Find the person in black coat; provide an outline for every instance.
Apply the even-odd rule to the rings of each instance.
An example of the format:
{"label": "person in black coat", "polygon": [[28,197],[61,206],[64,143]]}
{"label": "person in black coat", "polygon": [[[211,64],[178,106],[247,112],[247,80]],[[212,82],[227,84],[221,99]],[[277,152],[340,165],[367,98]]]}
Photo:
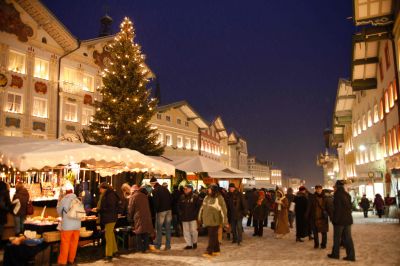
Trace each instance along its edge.
{"label": "person in black coat", "polygon": [[245,197],[247,202],[247,206],[249,210],[249,213],[247,221],[247,225],[248,227],[251,226],[253,213],[253,210],[255,206],[257,199],[257,192],[256,188],[253,188],[253,189],[246,192]]}
{"label": "person in black coat", "polygon": [[368,218],[368,212],[370,207],[370,203],[368,198],[366,198],[366,194],[363,194],[363,197],[362,197],[360,202],[359,205],[362,209],[364,214],[364,218]]}
{"label": "person in black coat", "polygon": [[305,193],[306,189],[304,186],[301,186],[294,200],[295,204],[296,229],[296,241],[299,242],[304,242],[301,238],[308,236],[308,232],[309,226],[307,216],[308,200]]}
{"label": "person in black coat", "polygon": [[236,188],[234,183],[229,183],[229,191],[227,194],[227,200],[226,198],[227,203],[228,217],[233,236],[233,239],[232,243],[237,243],[239,246],[242,241],[242,234],[243,230],[242,223],[243,218],[247,213],[247,208],[246,203],[242,194]]}
{"label": "person in black coat", "polygon": [[267,206],[267,203],[265,199],[265,195],[264,191],[259,191],[258,194],[258,199],[256,202],[252,212],[253,214],[253,221],[254,231],[253,236],[257,236],[262,237],[263,235],[263,224],[265,219],[268,214],[269,210]]}
{"label": "person in black coat", "polygon": [[6,183],[2,181],[0,181],[0,250],[1,248],[2,250],[3,246],[2,238],[4,230],[4,226],[7,222],[7,215],[10,211],[11,206],[11,202],[8,187]]}
{"label": "person in black coat", "polygon": [[181,222],[179,215],[178,207],[179,201],[183,193],[183,189],[182,185],[178,190],[178,185],[174,185],[173,187],[172,196],[172,225],[174,230],[174,234],[176,237],[180,237],[182,233]]}
{"label": "person in black coat", "polygon": [[150,183],[153,188],[153,198],[154,208],[156,215],[156,239],[155,248],[159,250],[161,248],[162,236],[162,228],[164,225],[166,231],[165,236],[166,234],[166,239],[165,250],[171,249],[171,233],[172,211],[172,197],[170,193],[166,187],[160,185],[155,177],[150,178]]}
{"label": "person in black coat", "polygon": [[342,259],[350,261],[355,261],[355,254],[353,242],[351,234],[351,225],[353,224],[351,196],[345,191],[344,187],[344,183],[342,180],[338,180],[335,185],[334,189],[335,189],[334,195],[333,206],[333,214],[331,218],[334,228],[334,241],[332,251],[332,253],[327,255],[330,258],[335,259],[339,259],[340,245],[341,241],[341,237],[346,249],[346,256]]}

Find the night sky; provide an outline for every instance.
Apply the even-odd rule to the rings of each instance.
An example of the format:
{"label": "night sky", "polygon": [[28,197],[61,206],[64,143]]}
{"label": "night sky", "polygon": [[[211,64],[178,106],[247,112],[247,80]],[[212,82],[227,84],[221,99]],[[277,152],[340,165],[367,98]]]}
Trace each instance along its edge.
{"label": "night sky", "polygon": [[79,0],[59,1],[44,0],[45,5],[59,18],[76,37],[83,40],[97,37],[100,27],[99,19],[105,14],[105,9],[114,20],[113,33],[117,32],[123,17],[128,15],[134,22],[138,41],[147,57],[147,63],[159,79],[163,104],[186,99],[206,120],[211,121],[216,115],[221,115],[226,127],[237,130],[248,142],[249,154],[256,155],[259,159],[272,161],[288,175],[299,177],[306,180],[309,186],[322,182],[322,170],[315,164],[317,154],[324,151],[323,130],[331,123],[338,78],[349,77],[351,54],[351,38],[355,28],[352,21],[352,0],[323,1],[319,0],[296,0],[280,1],[254,0],[250,1],[214,0],[191,1],[185,0],[136,1],[132,0],[86,1]]}

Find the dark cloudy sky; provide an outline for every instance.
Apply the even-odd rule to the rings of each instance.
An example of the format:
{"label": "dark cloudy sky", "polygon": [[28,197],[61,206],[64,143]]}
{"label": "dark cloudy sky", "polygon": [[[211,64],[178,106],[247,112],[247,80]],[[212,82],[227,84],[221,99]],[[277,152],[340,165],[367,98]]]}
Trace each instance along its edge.
{"label": "dark cloudy sky", "polygon": [[125,0],[76,0],[62,1],[42,0],[46,5],[70,30],[79,40],[97,37],[100,27],[99,20],[107,8],[114,21],[114,32],[118,31],[118,26],[124,16],[132,18],[135,24],[138,42],[147,56],[147,63],[159,78],[163,104],[186,99],[205,119],[210,120],[217,115],[221,115],[227,128],[234,128],[248,141],[249,153],[263,160],[271,160],[287,174],[307,179],[309,185],[322,182],[322,172],[315,164],[317,154],[324,150],[322,132],[331,120],[338,79],[349,76],[351,49],[351,36],[355,29],[348,17],[352,17],[352,0],[323,1],[319,0],[253,0],[249,1],[227,0],[168,0],[147,1]]}

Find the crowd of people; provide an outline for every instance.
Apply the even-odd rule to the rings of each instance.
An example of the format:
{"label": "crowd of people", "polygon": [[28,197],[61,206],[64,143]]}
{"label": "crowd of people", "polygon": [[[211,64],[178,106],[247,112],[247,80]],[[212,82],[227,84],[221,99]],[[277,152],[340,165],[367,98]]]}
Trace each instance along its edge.
{"label": "crowd of people", "polygon": [[[198,249],[198,234],[208,234],[208,244],[203,256],[208,257],[219,256],[223,234],[236,245],[241,245],[243,241],[243,218],[247,216],[247,226],[254,228],[253,237],[263,237],[264,227],[273,228],[276,239],[285,238],[295,224],[296,236],[295,242],[304,242],[304,238],[314,239],[314,248],[327,249],[327,233],[329,229],[329,220],[333,223],[333,250],[327,257],[334,259],[339,259],[340,246],[345,246],[347,256],[343,259],[355,261],[354,247],[351,236],[352,210],[351,196],[344,190],[344,185],[340,180],[336,183],[333,195],[319,185],[315,185],[315,193],[311,193],[302,185],[294,195],[292,187],[288,189],[286,194],[279,188],[269,191],[265,189],[253,189],[243,194],[232,182],[227,190],[215,184],[210,184],[207,188],[203,187],[196,192],[190,183],[180,187],[174,186],[172,194],[164,184],[160,184],[154,176],[150,181],[151,187],[124,184],[119,195],[108,183],[101,183],[99,187],[100,194],[96,208],[91,208],[84,190],[80,199],[74,193],[72,185],[63,187],[63,192],[57,207],[58,215],[63,218],[59,228],[61,232],[61,242],[58,263],[62,265],[74,263],[78,245],[81,220],[70,215],[71,206],[79,201],[83,210],[97,212],[100,218],[100,224],[104,233],[105,247],[105,256],[108,261],[119,254],[114,232],[119,213],[125,214],[135,235],[137,252],[160,252],[162,245],[165,251],[171,249],[171,235],[183,236],[186,250]],[[29,195],[22,183],[17,183],[15,196],[10,200],[6,182],[0,182],[0,234],[7,215],[11,208],[14,214],[16,235],[22,232],[25,219]],[[361,208],[369,210],[369,202],[364,196],[360,203]],[[373,204],[378,210],[382,204],[378,197]],[[273,221],[267,220],[272,213]]]}

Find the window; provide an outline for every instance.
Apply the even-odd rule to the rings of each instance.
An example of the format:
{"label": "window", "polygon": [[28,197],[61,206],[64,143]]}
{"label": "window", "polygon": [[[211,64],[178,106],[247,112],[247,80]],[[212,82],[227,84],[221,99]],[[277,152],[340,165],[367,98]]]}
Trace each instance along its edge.
{"label": "window", "polygon": [[187,121],[185,121],[185,126],[188,127],[189,127],[189,122]]}
{"label": "window", "polygon": [[382,136],[381,143],[381,151],[384,158],[387,157],[387,153],[386,144],[385,136],[386,135]]}
{"label": "window", "polygon": [[385,113],[389,113],[390,110],[389,105],[389,99],[388,90],[385,90],[384,97],[385,103],[384,101],[385,109]]}
{"label": "window", "polygon": [[177,124],[181,125],[179,124],[181,124],[181,119],[177,119]]}
{"label": "window", "polygon": [[384,116],[384,110],[383,99],[381,99],[380,102],[380,113],[379,111],[380,116],[380,120],[383,120]]}
{"label": "window", "polygon": [[393,155],[392,137],[391,130],[389,130],[388,133],[388,154],[389,156]]}
{"label": "window", "polygon": [[64,82],[66,82],[74,84],[78,84],[78,75],[77,70],[71,68],[65,67],[64,70]]}
{"label": "window", "polygon": [[385,49],[385,55],[386,65],[386,69],[389,69],[390,65],[390,54],[389,49],[388,42],[386,42]]}
{"label": "window", "polygon": [[361,119],[358,119],[358,126],[357,130],[358,134],[361,134],[362,130],[361,121]]}
{"label": "window", "polygon": [[186,149],[191,149],[191,139],[190,138],[186,138],[185,141],[185,145]]}
{"label": "window", "polygon": [[170,122],[171,120],[170,116],[166,116],[166,121]]}
{"label": "window", "polygon": [[162,145],[164,143],[163,138],[163,133],[158,133],[158,136],[157,143]]}
{"label": "window", "polygon": [[73,122],[77,122],[77,108],[76,104],[68,103],[69,102],[65,103],[64,118],[64,120]]}
{"label": "window", "polygon": [[49,78],[49,61],[38,58],[35,58],[35,64],[34,73],[34,77],[35,77],[48,80]]}
{"label": "window", "polygon": [[357,127],[357,122],[354,122],[353,127],[353,137],[357,137],[358,133],[356,132],[358,132]]}
{"label": "window", "polygon": [[168,134],[165,135],[166,145],[168,146],[172,146],[173,142],[172,141],[172,135]]}
{"label": "window", "polygon": [[14,51],[10,50],[9,55],[9,61],[8,70],[19,73],[24,74],[26,73],[25,66],[25,55],[21,53]]}
{"label": "window", "polygon": [[367,124],[368,125],[366,126],[371,127],[373,123],[372,122],[372,113],[370,109],[369,109],[367,113],[367,121],[368,119]]}
{"label": "window", "polygon": [[374,106],[373,117],[373,122],[376,123],[379,121],[379,117],[378,106],[375,102]]}
{"label": "window", "polygon": [[85,108],[83,108],[82,113],[82,125],[86,125],[85,126],[90,124],[90,123],[93,119],[93,109]]}
{"label": "window", "polygon": [[177,146],[178,148],[182,148],[183,146],[183,137],[181,136],[177,136]]}
{"label": "window", "polygon": [[364,132],[367,128],[367,124],[365,112],[362,116],[362,130],[364,130]]}
{"label": "window", "polygon": [[197,139],[192,139],[191,142],[191,148],[194,150],[198,150],[198,146]]}
{"label": "window", "polygon": [[86,74],[83,75],[83,80],[82,84],[83,86],[83,90],[91,92],[94,92],[94,80],[93,76]]}
{"label": "window", "polygon": [[33,108],[33,114],[31,115],[38,117],[47,118],[47,99],[40,98],[34,97]]}
{"label": "window", "polygon": [[392,139],[393,151],[394,154],[398,153],[398,149],[397,136],[396,137],[397,133],[397,129],[395,126],[392,130],[392,137],[391,135]]}
{"label": "window", "polygon": [[391,109],[394,105],[394,96],[392,83],[390,83],[389,88],[389,106]]}
{"label": "window", "polygon": [[22,113],[22,95],[13,93],[8,93],[7,102],[7,107],[6,111],[14,113]]}
{"label": "window", "polygon": [[393,93],[395,102],[398,98],[398,94],[397,91],[396,80],[394,80],[391,84],[393,88]]}
{"label": "window", "polygon": [[160,119],[158,120],[162,119],[162,115],[158,113],[157,115],[157,119]]}

